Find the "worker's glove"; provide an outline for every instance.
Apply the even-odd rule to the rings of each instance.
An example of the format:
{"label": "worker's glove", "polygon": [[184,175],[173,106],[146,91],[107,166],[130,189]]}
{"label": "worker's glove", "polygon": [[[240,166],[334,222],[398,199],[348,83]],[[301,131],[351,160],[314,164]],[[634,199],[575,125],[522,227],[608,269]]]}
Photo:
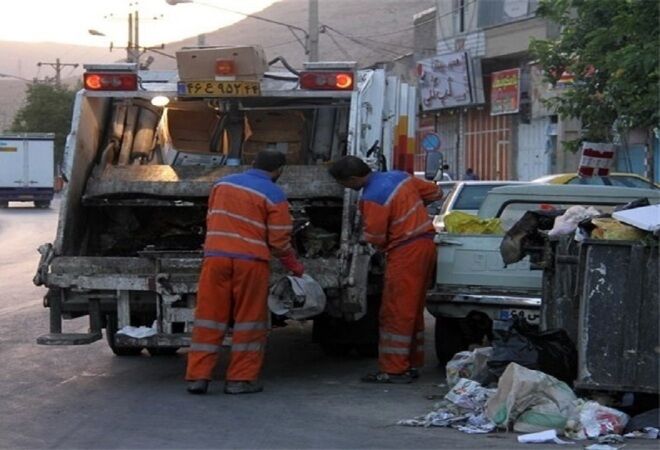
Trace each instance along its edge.
{"label": "worker's glove", "polygon": [[296,277],[301,277],[304,273],[304,268],[301,262],[297,258],[294,252],[291,252],[279,258],[280,263]]}

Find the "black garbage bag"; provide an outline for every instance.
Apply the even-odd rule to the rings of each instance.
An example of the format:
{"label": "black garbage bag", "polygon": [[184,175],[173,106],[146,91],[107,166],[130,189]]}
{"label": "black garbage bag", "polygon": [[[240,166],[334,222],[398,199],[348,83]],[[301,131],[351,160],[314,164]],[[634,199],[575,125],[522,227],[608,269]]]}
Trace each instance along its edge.
{"label": "black garbage bag", "polygon": [[636,200],[635,200],[623,205],[616,206],[614,209],[615,212],[633,209],[643,207],[650,206],[650,203],[648,198],[641,198]]}
{"label": "black garbage bag", "polygon": [[488,361],[488,376],[480,381],[486,385],[497,381],[509,363],[513,362],[533,370],[539,370],[571,385],[577,376],[577,351],[575,346],[565,330],[550,330],[541,332],[524,320],[518,318],[507,321],[493,321],[493,352]]}
{"label": "black garbage bag", "polygon": [[538,211],[527,211],[506,233],[500,245],[500,253],[505,264],[512,264],[521,260],[532,253],[536,249],[543,247],[544,243],[544,238],[540,231],[553,229],[555,219],[563,214],[566,210],[552,210],[548,211],[540,210]]}

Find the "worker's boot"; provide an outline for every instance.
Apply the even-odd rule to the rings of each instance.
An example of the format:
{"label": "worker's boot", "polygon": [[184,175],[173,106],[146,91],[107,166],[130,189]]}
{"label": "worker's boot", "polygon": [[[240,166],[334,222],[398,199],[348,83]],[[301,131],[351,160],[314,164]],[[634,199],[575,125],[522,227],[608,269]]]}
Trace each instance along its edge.
{"label": "worker's boot", "polygon": [[199,395],[207,393],[209,382],[208,380],[195,380],[189,382],[187,387],[187,391],[191,394],[195,394]]}
{"label": "worker's boot", "polygon": [[237,394],[241,394],[256,393],[263,391],[263,386],[256,381],[227,381],[224,389],[224,393],[233,395]]}

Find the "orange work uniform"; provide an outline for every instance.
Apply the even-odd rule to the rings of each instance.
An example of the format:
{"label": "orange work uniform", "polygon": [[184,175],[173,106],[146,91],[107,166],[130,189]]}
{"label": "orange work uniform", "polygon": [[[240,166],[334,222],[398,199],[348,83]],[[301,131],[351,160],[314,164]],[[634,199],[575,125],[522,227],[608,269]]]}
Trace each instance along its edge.
{"label": "orange work uniform", "polygon": [[289,257],[294,253],[291,244],[292,222],[285,193],[271,180],[268,172],[252,169],[242,173],[221,178],[214,186],[209,198],[204,258],[200,276],[191,345],[189,349],[186,380],[210,380],[226,331],[233,320],[233,330],[230,362],[226,376],[227,381],[252,381],[258,378],[263,362],[268,326],[268,314],[267,303],[270,256]]}
{"label": "orange work uniform", "polygon": [[386,172],[374,172],[369,176],[363,189],[360,204],[364,225],[364,236],[367,241],[386,253],[387,257],[383,294],[379,317],[379,371],[392,374],[403,374],[411,368],[424,366],[424,323],[423,314],[425,294],[434,272],[436,253],[435,245],[433,241],[434,229],[424,204],[441,198],[441,192],[435,184],[415,178],[404,172],[390,171]]}

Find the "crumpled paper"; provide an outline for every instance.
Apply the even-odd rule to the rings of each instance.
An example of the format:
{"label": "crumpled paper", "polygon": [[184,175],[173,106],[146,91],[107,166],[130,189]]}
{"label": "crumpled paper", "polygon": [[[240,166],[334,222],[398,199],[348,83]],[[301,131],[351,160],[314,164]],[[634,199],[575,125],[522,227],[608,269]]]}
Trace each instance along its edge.
{"label": "crumpled paper", "polygon": [[461,378],[446,396],[444,400],[435,405],[434,410],[424,415],[411,419],[398,420],[397,425],[432,427],[430,426],[445,427],[451,427],[468,434],[487,433],[495,430],[495,424],[487,418],[484,412],[485,405],[488,398],[494,394],[495,390],[482,387],[479,383],[466,379]]}
{"label": "crumpled paper", "polygon": [[517,437],[517,441],[520,443],[553,443],[561,445],[570,445],[574,442],[564,441],[558,438],[557,433],[555,429],[551,429],[543,431],[532,433],[524,434]]}

